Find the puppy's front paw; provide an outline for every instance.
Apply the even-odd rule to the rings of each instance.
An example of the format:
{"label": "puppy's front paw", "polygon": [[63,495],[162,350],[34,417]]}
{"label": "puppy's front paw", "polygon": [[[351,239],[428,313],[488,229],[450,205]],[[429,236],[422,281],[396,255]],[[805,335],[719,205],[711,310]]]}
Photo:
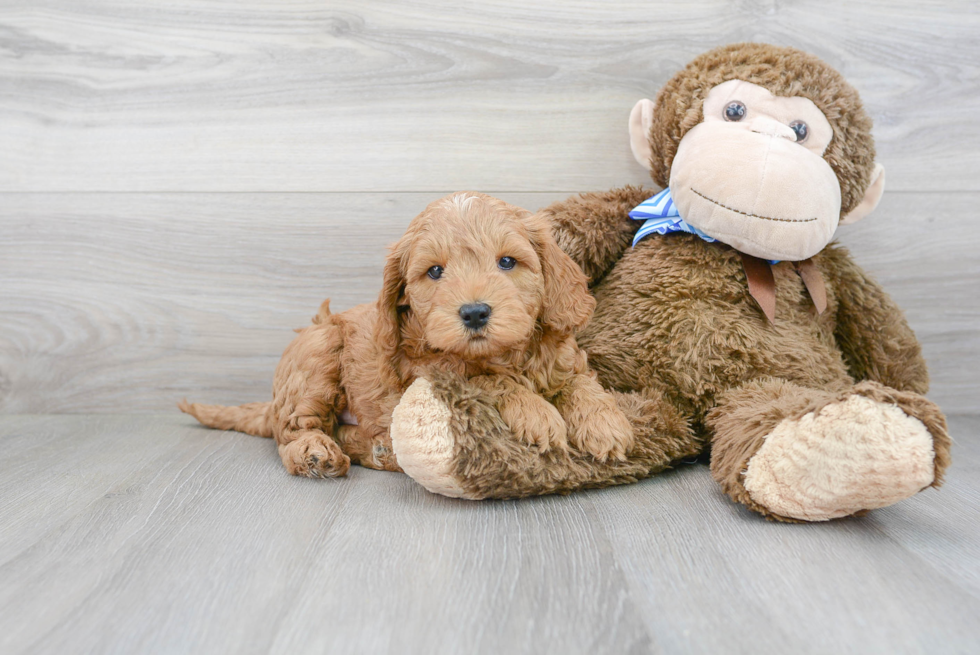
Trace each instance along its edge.
{"label": "puppy's front paw", "polygon": [[335,442],[322,432],[314,431],[308,431],[288,443],[279,445],[279,454],[289,474],[313,478],[342,477],[348,472],[350,465],[350,460]]}
{"label": "puppy's front paw", "polygon": [[537,447],[541,453],[553,448],[560,451],[567,451],[567,428],[564,420],[556,408],[542,397],[530,393],[512,396],[499,406],[500,416],[507,424],[517,438]]}
{"label": "puppy's front paw", "polygon": [[634,433],[632,427],[623,413],[616,407],[613,398],[608,396],[608,402],[601,402],[590,407],[588,405],[576,407],[576,411],[567,416],[570,442],[578,449],[588,453],[600,461],[605,461],[609,458],[625,460],[626,454],[634,445]]}

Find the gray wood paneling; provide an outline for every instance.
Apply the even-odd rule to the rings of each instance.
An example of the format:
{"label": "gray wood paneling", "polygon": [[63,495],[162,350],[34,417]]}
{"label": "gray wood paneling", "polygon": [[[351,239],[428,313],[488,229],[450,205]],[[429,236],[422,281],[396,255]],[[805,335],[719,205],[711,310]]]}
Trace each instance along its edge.
{"label": "gray wood paneling", "polygon": [[795,45],[824,57],[856,84],[875,118],[880,160],[887,166],[890,191],[878,216],[843,235],[902,303],[923,340],[935,380],[933,396],[952,411],[975,411],[980,383],[976,256],[968,245],[979,238],[976,204],[980,163],[980,13],[971,2],[740,2],[721,0],[698,3],[601,2],[290,2],[7,0],[0,10],[0,412],[160,411],[185,394],[227,402],[266,396],[272,368],[294,327],[305,323],[322,297],[331,296],[337,309],[374,298],[384,248],[423,204],[447,191],[468,188],[494,192],[534,208],[572,191],[647,182],[626,145],[625,117],[636,98],[650,94],[693,55],[720,43],[755,39]]}
{"label": "gray wood paneling", "polygon": [[[335,311],[377,298],[386,246],[398,239],[410,219],[436,197],[428,194],[57,194],[6,194],[0,212],[4,233],[0,248],[0,412],[123,412],[171,409],[184,394],[227,402],[269,396],[273,369],[295,328],[307,325],[324,298],[331,297]],[[526,204],[550,201],[548,194],[511,195],[510,199]]]}
{"label": "gray wood paneling", "polygon": [[405,476],[353,468],[347,480],[307,480],[286,475],[270,440],[198,428],[187,416],[2,416],[0,425],[0,649],[5,653],[286,653],[620,653],[667,652],[700,653],[968,653],[980,641],[980,447],[978,418],[953,418],[952,430],[961,437],[946,485],[860,519],[805,525],[770,524],[724,498],[704,465],[689,466],[628,487],[510,502],[472,502],[433,496]]}
{"label": "gray wood paneling", "polygon": [[980,413],[980,267],[980,215],[979,194],[909,193],[890,193],[886,192],[879,208],[860,223],[839,228],[839,241],[848,246],[857,261],[874,275],[901,306],[922,344],[932,380],[930,396],[952,413]]}
{"label": "gray wood paneling", "polygon": [[750,39],[797,46],[826,58],[856,85],[875,119],[879,151],[894,190],[980,190],[980,13],[974,0],[931,2],[872,0],[649,2],[494,1],[424,2],[341,0],[248,1],[6,0],[0,10],[0,191],[427,191],[468,188],[490,191],[591,190],[646,180],[630,155],[624,127],[634,101],[650,94],[693,56],[716,45]]}
{"label": "gray wood paneling", "polygon": [[[972,0],[934,2],[845,0],[660,2],[253,0],[5,0],[0,3],[0,414],[0,565],[0,650],[4,653],[449,652],[971,652],[980,640],[980,483],[978,419],[953,418],[954,462],[946,486],[861,519],[806,526],[770,525],[725,500],[700,464],[624,488],[513,502],[468,503],[429,495],[405,476],[354,469],[347,481],[313,481],[286,476],[270,441],[202,430],[172,408],[181,396],[228,404],[267,397],[274,366],[291,335],[328,295],[339,310],[376,296],[385,247],[427,202],[458,188],[485,190],[532,209],[574,192],[648,181],[630,154],[624,126],[630,108],[695,55],[718,44],[750,39],[797,46],[824,57],[855,83],[874,118],[879,160],[887,166],[889,191],[874,216],[839,234],[904,307],[924,346],[934,381],[931,396],[951,412],[977,413],[980,394],[980,210],[980,12]],[[10,416],[14,413],[99,413],[95,416]]]}
{"label": "gray wood paneling", "polygon": [[[5,194],[0,216],[5,234],[0,247],[0,405],[4,412],[142,412],[168,410],[182,396],[234,404],[268,397],[274,367],[294,328],[306,325],[323,298],[331,297],[335,311],[376,298],[386,244],[396,240],[410,219],[438,194]],[[840,232],[844,241],[900,302],[923,343],[934,381],[931,395],[950,412],[976,412],[980,386],[980,295],[974,290],[980,273],[976,211],[980,194],[927,194],[891,193],[873,216]],[[559,194],[502,194],[511,202],[535,209],[563,196]]]}

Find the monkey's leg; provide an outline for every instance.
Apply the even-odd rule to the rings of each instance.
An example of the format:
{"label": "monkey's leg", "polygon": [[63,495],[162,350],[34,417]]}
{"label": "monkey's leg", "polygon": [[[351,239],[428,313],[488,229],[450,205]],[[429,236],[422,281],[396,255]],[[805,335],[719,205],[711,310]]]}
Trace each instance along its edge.
{"label": "monkey's leg", "polygon": [[489,394],[456,376],[433,372],[431,379],[420,378],[408,389],[394,413],[391,430],[392,444],[400,466],[413,478],[431,492],[470,499],[505,498],[568,492],[578,489],[629,483],[666,469],[675,461],[699,453],[704,445],[695,436],[686,418],[654,392],[624,394],[614,393],[617,404],[633,426],[635,442],[624,460],[596,461],[591,455],[553,449],[541,452],[528,446],[513,435],[494,407],[494,400]]}
{"label": "monkey's leg", "polygon": [[868,380],[838,392],[812,389],[772,378],[755,381],[721,395],[717,406],[709,413],[706,424],[713,432],[711,462],[712,475],[731,498],[772,519],[788,521],[822,521],[861,513],[898,502],[930,486],[938,486],[949,460],[950,443],[943,414],[937,406],[919,394],[895,390]]}

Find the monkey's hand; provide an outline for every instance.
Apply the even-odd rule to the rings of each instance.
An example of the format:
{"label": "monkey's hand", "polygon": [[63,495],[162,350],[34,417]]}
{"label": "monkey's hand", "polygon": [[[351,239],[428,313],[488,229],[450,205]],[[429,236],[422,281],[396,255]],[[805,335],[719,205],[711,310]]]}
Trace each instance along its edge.
{"label": "monkey's hand", "polygon": [[871,380],[898,390],[925,394],[929,387],[929,377],[921,346],[899,307],[878,284],[852,260],[845,249],[832,246],[825,249],[820,256],[821,267],[834,289],[837,301],[835,337],[850,373],[857,381]]}

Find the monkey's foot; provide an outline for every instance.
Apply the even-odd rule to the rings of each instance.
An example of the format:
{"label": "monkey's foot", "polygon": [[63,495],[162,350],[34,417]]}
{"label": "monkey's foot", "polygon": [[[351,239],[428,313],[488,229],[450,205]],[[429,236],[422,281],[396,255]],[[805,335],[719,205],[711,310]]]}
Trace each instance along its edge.
{"label": "monkey's foot", "polygon": [[452,416],[449,407],[434,394],[432,384],[424,378],[418,378],[403,395],[393,413],[390,431],[392,447],[399,466],[408,475],[430,492],[452,497],[468,497],[454,475],[454,458],[455,438],[452,426]]}
{"label": "monkey's foot", "polygon": [[936,446],[933,435],[922,421],[906,413],[899,405],[855,394],[794,419],[784,419],[766,436],[760,448],[749,460],[743,479],[744,487],[753,501],[777,517],[808,521],[824,521],[890,505],[913,495],[937,481]]}

